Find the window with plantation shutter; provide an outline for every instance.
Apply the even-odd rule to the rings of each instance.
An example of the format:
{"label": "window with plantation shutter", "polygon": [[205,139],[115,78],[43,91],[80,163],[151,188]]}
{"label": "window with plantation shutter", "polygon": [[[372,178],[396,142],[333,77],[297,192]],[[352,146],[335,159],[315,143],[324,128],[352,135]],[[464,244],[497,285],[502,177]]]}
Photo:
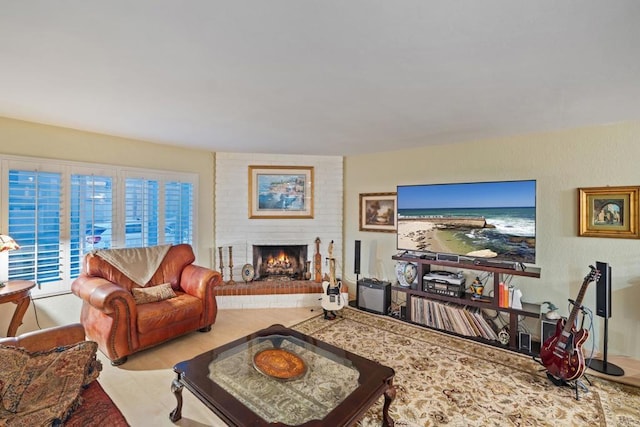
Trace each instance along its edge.
{"label": "window with plantation shutter", "polygon": [[159,219],[159,185],[158,181],[154,180],[131,178],[127,178],[125,185],[125,227],[124,231],[125,237],[125,247],[136,247],[151,246],[159,244],[159,229],[158,225]]}
{"label": "window with plantation shutter", "polygon": [[111,241],[113,214],[112,185],[112,178],[108,176],[99,176],[79,174],[71,174],[70,207],[70,277],[75,278],[80,273],[82,257],[89,251],[97,249],[111,249]]}
{"label": "window with plantation shutter", "polygon": [[185,182],[167,182],[165,185],[164,197],[165,215],[165,242],[173,244],[186,243],[191,244],[193,233],[193,184]]}
{"label": "window with plantation shutter", "polygon": [[193,174],[45,159],[27,158],[0,154],[0,231],[13,236],[21,249],[1,254],[9,262],[0,262],[0,280],[32,280],[39,285],[31,291],[34,298],[68,292],[72,281],[81,273],[83,256],[91,250],[187,243],[197,246],[195,241],[197,175]]}
{"label": "window with plantation shutter", "polygon": [[61,254],[61,221],[62,175],[59,173],[11,169],[8,173],[8,200],[9,204],[8,221],[8,234],[14,238],[20,244],[20,249],[9,253],[8,280],[29,280],[34,281],[40,285],[61,280],[60,258]]}

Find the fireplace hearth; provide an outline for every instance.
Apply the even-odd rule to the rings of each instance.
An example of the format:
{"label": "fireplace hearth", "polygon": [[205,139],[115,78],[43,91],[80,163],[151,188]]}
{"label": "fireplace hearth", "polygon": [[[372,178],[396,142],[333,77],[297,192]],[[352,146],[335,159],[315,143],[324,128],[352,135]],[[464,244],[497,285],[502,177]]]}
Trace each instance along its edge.
{"label": "fireplace hearth", "polygon": [[253,264],[255,272],[254,280],[271,281],[279,281],[304,280],[304,276],[308,249],[307,245],[253,245]]}

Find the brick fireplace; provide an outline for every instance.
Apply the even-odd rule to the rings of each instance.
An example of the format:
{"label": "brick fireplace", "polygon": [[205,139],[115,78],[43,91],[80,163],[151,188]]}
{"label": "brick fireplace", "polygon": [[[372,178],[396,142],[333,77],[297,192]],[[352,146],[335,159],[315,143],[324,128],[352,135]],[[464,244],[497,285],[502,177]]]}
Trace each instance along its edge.
{"label": "brick fireplace", "polygon": [[301,280],[305,280],[305,276],[307,256],[308,249],[307,245],[253,245],[253,264],[255,272],[254,280],[278,281]]}
{"label": "brick fireplace", "polygon": [[[322,284],[305,278],[309,245],[291,244],[252,244],[253,265],[255,273],[254,279],[247,283],[240,280],[234,279],[234,283],[226,282],[216,288],[216,297],[228,297],[241,296],[245,297],[244,306],[251,305],[258,306],[268,299],[275,299],[270,304],[281,304],[281,306],[300,305],[318,305],[319,295],[322,291]],[[296,304],[292,304],[292,300],[297,300]],[[309,266],[313,268],[309,261]]]}
{"label": "brick fireplace", "polygon": [[[215,243],[211,253],[212,265],[219,266],[218,248],[223,246],[224,283],[215,290],[219,308],[258,308],[320,306],[319,295],[322,291],[321,283],[303,279],[307,261],[313,260],[316,237],[321,239],[320,250],[323,260],[327,255],[327,246],[332,239],[335,243],[334,258],[341,259],[342,236],[343,158],[339,156],[318,156],[253,153],[222,153],[216,153],[215,226]],[[248,181],[248,168],[252,165],[296,166],[310,166],[314,168],[313,196],[314,218],[298,219],[284,217],[271,219],[249,218]],[[299,254],[285,253],[287,259],[281,259],[278,253],[267,272],[269,255],[261,255],[261,261],[255,255],[254,248],[261,247],[268,249],[273,246],[300,247],[307,252]],[[247,283],[242,281],[242,267],[245,263],[254,266],[257,279]],[[229,284],[228,247],[233,248],[233,284]]]}

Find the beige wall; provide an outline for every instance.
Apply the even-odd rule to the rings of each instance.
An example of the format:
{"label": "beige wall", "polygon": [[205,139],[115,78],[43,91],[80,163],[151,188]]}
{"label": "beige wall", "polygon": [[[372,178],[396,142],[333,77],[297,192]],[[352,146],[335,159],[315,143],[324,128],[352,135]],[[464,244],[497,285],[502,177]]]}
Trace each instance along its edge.
{"label": "beige wall", "polygon": [[5,154],[117,165],[194,173],[199,174],[198,191],[198,245],[194,248],[197,253],[199,264],[210,266],[210,251],[214,246],[214,204],[213,200],[214,172],[214,154],[206,151],[193,150],[86,132],[8,119],[0,117],[0,153]]}
{"label": "beige wall", "polygon": [[[640,123],[592,127],[569,131],[540,134],[444,146],[433,146],[417,149],[348,157],[345,161],[345,236],[345,278],[353,283],[353,248],[355,239],[362,240],[362,276],[394,280],[394,263],[390,257],[396,253],[395,234],[358,231],[358,193],[395,191],[398,184],[414,184],[529,179],[537,179],[537,264],[542,270],[541,279],[515,278],[513,283],[523,291],[523,300],[529,302],[553,301],[567,315],[567,298],[576,298],[589,265],[597,260],[609,262],[613,270],[613,315],[609,322],[609,353],[640,357],[640,240],[577,237],[577,188],[612,185],[640,185],[640,176],[637,164],[640,157]],[[595,286],[591,285],[584,299],[585,305],[595,311]],[[595,345],[602,347],[602,319],[595,318]],[[591,351],[591,341],[584,348]]]}
{"label": "beige wall", "polygon": [[[393,280],[394,264],[390,257],[396,253],[395,234],[358,232],[358,193],[395,191],[396,185],[497,180],[537,179],[537,263],[542,269],[542,277],[538,279],[517,278],[514,282],[522,289],[525,302],[554,301],[566,315],[566,298],[575,298],[588,266],[596,260],[608,261],[613,267],[613,316],[609,321],[610,352],[640,358],[640,312],[637,308],[640,296],[640,240],[577,237],[577,187],[611,185],[640,185],[636,164],[640,156],[640,122],[445,146],[434,146],[418,149],[349,157],[345,159],[344,184],[344,245],[343,280],[353,283],[353,247],[355,238],[362,241],[362,276]],[[199,243],[196,249],[200,265],[211,265],[214,242],[214,153],[192,150],[0,118],[0,153],[16,155],[102,163],[196,173],[200,176],[198,218]],[[0,328],[5,329],[13,307],[0,306]],[[595,345],[601,346],[602,319],[596,318]],[[585,297],[585,304],[593,309],[595,296],[592,285]]]}

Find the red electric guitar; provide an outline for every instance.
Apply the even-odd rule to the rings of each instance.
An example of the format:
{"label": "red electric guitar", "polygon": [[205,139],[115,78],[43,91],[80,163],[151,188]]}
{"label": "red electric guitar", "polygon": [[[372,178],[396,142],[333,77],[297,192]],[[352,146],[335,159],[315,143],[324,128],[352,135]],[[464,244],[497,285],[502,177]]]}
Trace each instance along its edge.
{"label": "red electric guitar", "polygon": [[555,377],[566,381],[570,381],[581,377],[586,368],[582,345],[586,340],[589,332],[585,329],[576,330],[575,321],[587,288],[590,282],[597,280],[601,273],[591,265],[589,274],[585,277],[578,295],[572,309],[569,317],[566,321],[562,318],[558,320],[555,334],[544,342],[541,348],[540,355],[542,363],[550,374]]}

